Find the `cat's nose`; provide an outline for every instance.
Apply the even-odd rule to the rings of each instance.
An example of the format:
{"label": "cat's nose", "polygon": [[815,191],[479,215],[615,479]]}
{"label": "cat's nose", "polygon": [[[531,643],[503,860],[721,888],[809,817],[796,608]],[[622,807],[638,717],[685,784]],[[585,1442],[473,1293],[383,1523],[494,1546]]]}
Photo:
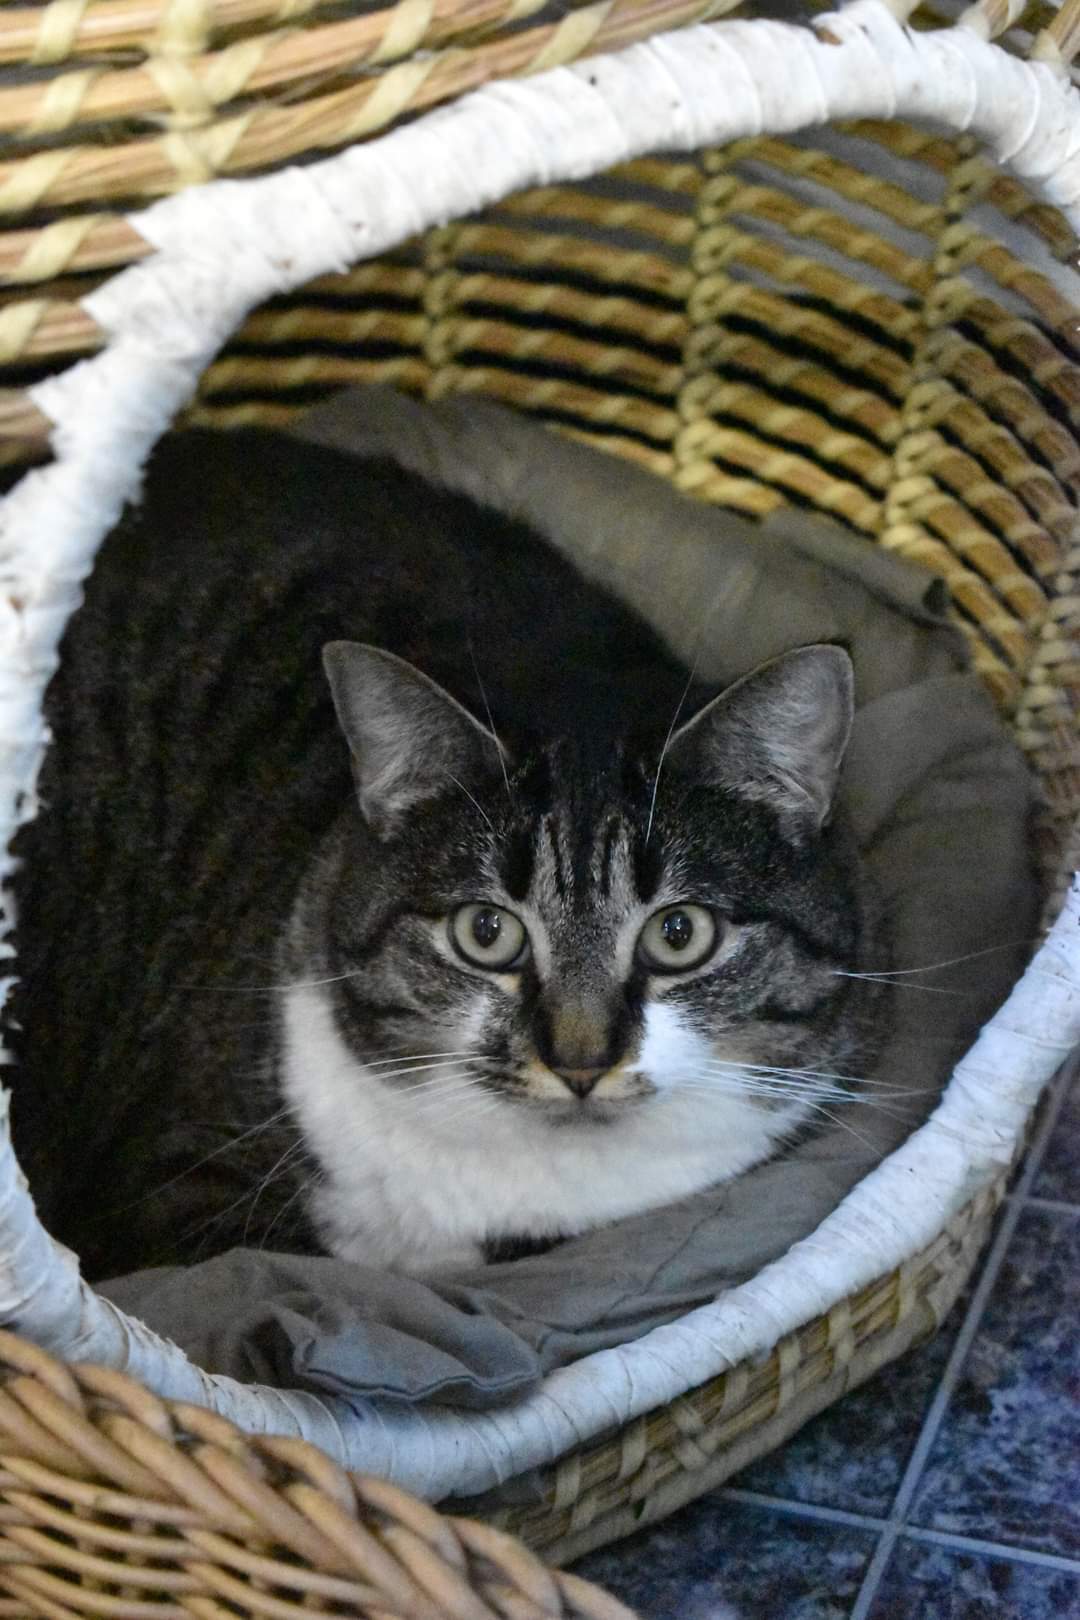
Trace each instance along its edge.
{"label": "cat's nose", "polygon": [[554,1068],[554,1072],[575,1095],[582,1099],[589,1095],[603,1075],[607,1072],[607,1065],[601,1064],[592,1066],[576,1068]]}

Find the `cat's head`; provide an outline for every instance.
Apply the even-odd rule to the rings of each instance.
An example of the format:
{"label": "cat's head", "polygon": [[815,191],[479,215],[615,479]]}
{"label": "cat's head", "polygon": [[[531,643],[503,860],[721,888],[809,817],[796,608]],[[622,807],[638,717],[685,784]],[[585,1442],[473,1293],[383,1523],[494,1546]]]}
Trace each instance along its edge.
{"label": "cat's head", "polygon": [[784,1100],[783,1084],[764,1069],[833,1069],[849,1053],[860,918],[853,874],[830,829],[833,800],[852,715],[852,671],[846,652],[828,645],[798,649],[756,670],[665,733],[670,715],[636,718],[621,736],[590,737],[587,718],[576,717],[561,740],[500,738],[426,676],[387,652],[340,641],[326,648],[325,662],[340,722],[351,752],[357,804],[307,899],[303,965],[332,981],[338,1025],[352,1052],[392,1087],[462,1080],[561,1122],[603,1123],[678,1087],[717,1085],[752,1072],[763,1109]]}

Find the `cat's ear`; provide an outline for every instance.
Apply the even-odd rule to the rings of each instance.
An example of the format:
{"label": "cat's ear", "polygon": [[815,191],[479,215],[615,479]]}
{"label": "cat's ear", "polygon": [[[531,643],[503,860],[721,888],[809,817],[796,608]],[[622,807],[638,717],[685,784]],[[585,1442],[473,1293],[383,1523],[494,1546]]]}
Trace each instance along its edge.
{"label": "cat's ear", "polygon": [[819,829],[828,817],[853,719],[853,668],[848,654],[839,647],[821,644],[797,649],[758,667],[704,707],[673,736],[664,762],[679,771],[773,806],[787,832],[796,833]]}
{"label": "cat's ear", "polygon": [[452,696],[405,660],[366,644],[338,640],[323,647],[323,660],[338,718],[349,746],[361,809],[373,830],[381,836],[391,830],[396,820],[414,805],[446,790],[448,781],[461,785],[497,768],[502,749],[494,734],[474,719]]}

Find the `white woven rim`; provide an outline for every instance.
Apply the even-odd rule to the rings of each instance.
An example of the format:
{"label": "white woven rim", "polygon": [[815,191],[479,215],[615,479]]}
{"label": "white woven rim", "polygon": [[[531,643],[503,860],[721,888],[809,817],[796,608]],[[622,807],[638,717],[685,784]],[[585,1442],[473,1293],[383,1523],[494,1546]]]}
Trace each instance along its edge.
{"label": "white woven rim", "polygon": [[[912,35],[880,0],[859,0],[809,30],[760,20],[692,28],[522,82],[493,84],[399,131],[311,167],[242,183],[221,182],[169,198],[134,219],[159,253],[113,279],[84,303],[111,340],[106,351],[32,391],[54,424],[55,463],[26,475],[0,509],[0,878],[10,878],[9,838],[34,811],[34,785],[46,740],[41,705],[59,640],[99,542],[136,489],[142,461],[222,344],[255,304],[532,185],[585,177],[646,151],[691,149],[750,135],[860,117],[923,119],[972,132],[1080,228],[1080,97],[1059,66],[1018,62],[980,37],[978,25]],[[77,1263],[40,1228],[0,1118],[0,1321],[67,1357],[126,1369],[161,1394],[207,1404],[250,1430],[302,1434],[344,1463],[389,1477],[429,1498],[477,1493],[653,1409],[746,1358],[919,1251],[1010,1156],[1042,1087],[1080,1038],[1080,887],[1074,886],[1061,917],[1024,979],[956,1072],[934,1118],[861,1183],[816,1233],[740,1289],[633,1344],[599,1354],[549,1377],[540,1392],[505,1412],[482,1415],[394,1409],[245,1386],[203,1374],[177,1351],[94,1295],[79,1279]]]}

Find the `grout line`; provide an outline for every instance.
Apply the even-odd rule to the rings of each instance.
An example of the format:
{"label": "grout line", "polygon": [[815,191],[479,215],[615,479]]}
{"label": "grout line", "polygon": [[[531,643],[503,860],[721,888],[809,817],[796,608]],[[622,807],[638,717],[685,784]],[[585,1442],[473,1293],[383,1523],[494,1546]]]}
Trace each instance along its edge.
{"label": "grout line", "polygon": [[[1080,1575],[1080,1559],[953,1532],[901,1524],[897,1531],[897,1539],[938,1546],[957,1552],[1046,1567]],[[723,1490],[723,1498],[743,1505],[762,1507],[784,1516],[881,1533],[889,1523],[881,1517],[736,1487],[728,1487]]]}
{"label": "grout line", "polygon": [[978,1328],[1009,1244],[1013,1236],[1047,1144],[1065,1102],[1067,1087],[1075,1071],[1074,1063],[1069,1061],[1065,1072],[1053,1083],[1048,1108],[1033,1140],[1013,1198],[1005,1204],[1002,1220],[987,1256],[970,1303],[900,1483],[891,1510],[849,1616],[849,1620],[866,1619],[934,1443],[965,1360]]}
{"label": "grout line", "polygon": [[746,1505],[766,1507],[783,1515],[879,1532],[885,1528],[887,1522],[884,1517],[867,1515],[852,1511],[775,1496],[765,1493],[730,1486],[723,1491],[724,1498]]}
{"label": "grout line", "polygon": [[1028,1196],[1025,1200],[1025,1207],[1038,1211],[1069,1216],[1080,1216],[1080,1205],[1061,1200],[1048,1199],[1035,1196]]}
{"label": "grout line", "polygon": [[1080,1574],[1080,1561],[1064,1556],[957,1534],[907,1526],[903,1526],[899,1533],[901,1539],[907,1539],[924,1544],[928,1543],[963,1553],[971,1553],[1007,1561],[1023,1563],[1060,1570],[1076,1575]]}

